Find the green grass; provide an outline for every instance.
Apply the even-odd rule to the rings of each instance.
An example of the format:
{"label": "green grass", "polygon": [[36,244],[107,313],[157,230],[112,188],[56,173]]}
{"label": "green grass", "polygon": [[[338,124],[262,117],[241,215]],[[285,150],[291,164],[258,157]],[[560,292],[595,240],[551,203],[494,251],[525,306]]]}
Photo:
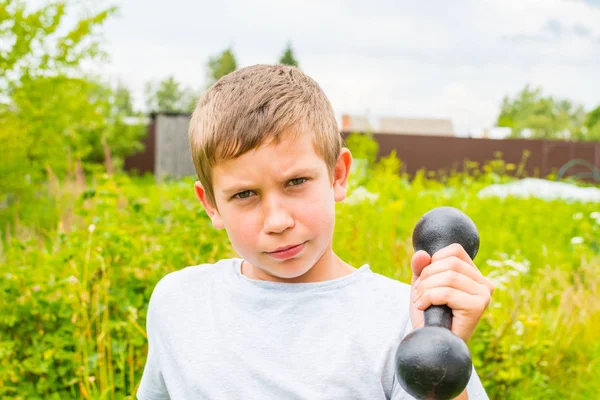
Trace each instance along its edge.
{"label": "green grass", "polygon": [[[4,210],[4,235],[1,246],[0,315],[0,397],[10,399],[124,399],[134,395],[146,358],[145,311],[154,285],[166,273],[191,265],[235,255],[223,231],[214,230],[193,192],[192,179],[171,181],[156,185],[152,179],[97,174],[83,188],[72,182],[53,182],[44,196],[20,206],[18,218]],[[590,399],[600,393],[600,345],[596,337],[600,329],[599,267],[600,259],[598,205],[529,199],[478,198],[477,192],[487,185],[512,179],[505,173],[516,168],[498,161],[463,174],[443,174],[421,173],[412,181],[398,173],[400,162],[392,156],[351,181],[350,195],[360,185],[379,197],[354,204],[338,203],[334,251],[355,267],[368,262],[374,270],[395,279],[410,282],[411,231],[422,214],[436,206],[449,205],[463,209],[477,224],[482,241],[475,263],[498,284],[493,299],[469,344],[476,367],[491,399],[538,399],[543,398]]]}

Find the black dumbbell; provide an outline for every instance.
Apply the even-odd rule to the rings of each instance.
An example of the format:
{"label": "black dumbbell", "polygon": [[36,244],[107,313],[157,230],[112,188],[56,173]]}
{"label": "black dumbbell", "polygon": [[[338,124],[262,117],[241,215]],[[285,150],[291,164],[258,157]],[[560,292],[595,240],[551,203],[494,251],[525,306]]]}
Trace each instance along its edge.
{"label": "black dumbbell", "polygon": [[[395,355],[396,369],[396,377],[405,391],[417,399],[438,400],[453,399],[463,392],[470,379],[472,370],[472,359],[466,343],[451,332],[452,311],[447,305],[437,306],[433,305],[424,310],[424,327],[413,331],[402,340]],[[426,213],[419,221],[415,227],[412,238],[415,251],[424,250],[431,256],[441,249],[453,243],[459,243],[473,260],[478,252],[480,239],[476,226],[470,218],[458,209],[451,207],[438,207]]]}

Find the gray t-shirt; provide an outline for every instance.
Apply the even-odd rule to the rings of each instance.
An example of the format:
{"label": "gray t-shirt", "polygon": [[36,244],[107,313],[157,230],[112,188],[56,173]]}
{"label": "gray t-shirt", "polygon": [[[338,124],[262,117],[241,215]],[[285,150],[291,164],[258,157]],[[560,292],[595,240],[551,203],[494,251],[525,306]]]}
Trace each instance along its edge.
{"label": "gray t-shirt", "polygon": [[[168,274],[157,284],[150,299],[147,320],[149,353],[137,395],[139,400],[258,399],[369,399],[412,399],[395,380],[393,362],[395,351],[404,336],[412,330],[409,315],[410,286],[376,273],[366,264],[351,274],[337,279],[323,282],[293,284],[252,280],[241,274],[241,258],[230,258],[214,263],[188,267]],[[467,388],[470,400],[489,399],[474,370]]]}

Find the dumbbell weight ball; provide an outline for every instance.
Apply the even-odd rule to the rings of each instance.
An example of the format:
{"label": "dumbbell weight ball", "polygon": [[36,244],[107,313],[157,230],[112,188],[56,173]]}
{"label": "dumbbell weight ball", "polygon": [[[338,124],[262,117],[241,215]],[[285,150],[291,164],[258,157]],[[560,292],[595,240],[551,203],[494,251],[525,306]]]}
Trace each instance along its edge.
{"label": "dumbbell weight ball", "polygon": [[[409,333],[400,344],[395,355],[396,369],[396,377],[405,391],[417,399],[436,400],[453,399],[463,392],[471,376],[472,368],[472,361],[469,350],[465,342],[451,332],[452,310],[446,305],[439,306],[433,305],[424,310],[424,327]],[[459,243],[473,260],[478,252],[480,239],[476,226],[470,218],[458,209],[451,207],[438,207],[426,213],[418,222],[413,232],[413,246],[415,251],[424,250],[431,256],[441,249],[453,243]]]}

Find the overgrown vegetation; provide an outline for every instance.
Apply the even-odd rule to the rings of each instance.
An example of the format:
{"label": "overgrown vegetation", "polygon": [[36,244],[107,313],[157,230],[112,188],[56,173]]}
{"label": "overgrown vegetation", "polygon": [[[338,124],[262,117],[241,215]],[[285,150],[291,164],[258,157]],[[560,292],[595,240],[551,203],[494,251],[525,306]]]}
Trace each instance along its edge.
{"label": "overgrown vegetation", "polygon": [[[4,266],[0,283],[3,313],[0,317],[0,397],[9,399],[130,398],[134,395],[146,357],[145,316],[149,297],[157,281],[170,271],[235,255],[223,231],[215,231],[193,193],[192,178],[156,184],[151,177],[139,178],[97,173],[85,184],[69,181],[56,182],[44,188],[50,193],[20,211],[32,214],[17,218],[3,241],[0,262]],[[486,185],[512,179],[496,172],[508,169],[500,160],[484,166],[472,167],[470,173],[432,177],[424,170],[411,180],[399,173],[401,161],[392,155],[354,174],[348,200],[338,204],[334,250],[355,267],[368,262],[374,270],[394,279],[410,282],[411,231],[419,217],[429,209],[442,205],[454,205],[469,214],[479,227],[482,243],[475,263],[499,285],[470,344],[475,365],[492,399],[591,398],[600,390],[600,380],[596,371],[600,358],[600,345],[596,338],[600,313],[598,266],[600,259],[600,210],[595,204],[550,202],[540,200],[479,198],[476,193]]]}

